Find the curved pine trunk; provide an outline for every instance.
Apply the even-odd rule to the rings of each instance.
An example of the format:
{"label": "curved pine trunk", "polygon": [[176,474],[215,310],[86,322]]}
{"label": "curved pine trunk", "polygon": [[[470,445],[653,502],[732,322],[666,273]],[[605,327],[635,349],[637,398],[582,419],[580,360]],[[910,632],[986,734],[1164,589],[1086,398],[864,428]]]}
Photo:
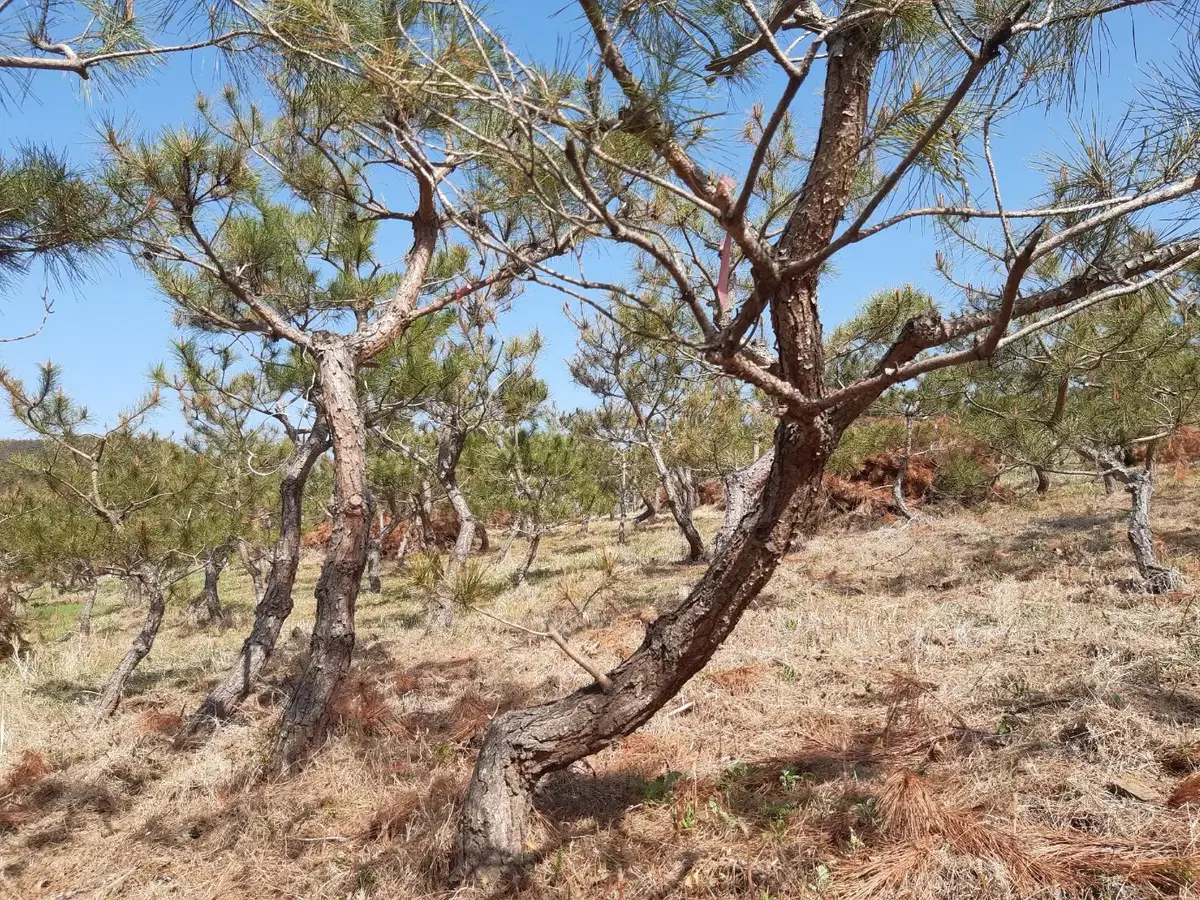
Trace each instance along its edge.
{"label": "curved pine trunk", "polygon": [[262,670],[273,654],[281,630],[293,607],[293,589],[300,559],[303,497],[306,483],[313,466],[329,446],[328,430],[324,422],[318,419],[307,438],[294,448],[285,466],[280,486],[280,531],[271,556],[271,565],[260,597],[256,605],[253,625],[234,663],[183,727],[178,737],[179,742],[189,740],[217,722],[227,720],[250,693]]}
{"label": "curved pine trunk", "polygon": [[523,584],[539,550],[542,533],[539,526],[535,523],[526,555],[513,576],[514,585],[519,586]]}
{"label": "curved pine trunk", "polygon": [[188,618],[194,627],[208,627],[214,625],[223,630],[229,626],[230,620],[228,613],[222,606],[219,595],[219,579],[228,561],[231,550],[230,545],[223,545],[209,551],[204,558],[204,584],[201,592],[189,603]]}
{"label": "curved pine trunk", "polygon": [[268,771],[279,775],[307,760],[327,737],[331,703],[350,665],[355,642],[354,613],[367,557],[372,507],[366,476],[366,427],[356,384],[357,363],[351,348],[338,338],[317,348],[323,412],[331,433],[334,455],[334,497],[331,534],[325,560],[315,591],[317,605],[308,661],[297,682],[283,715]]}
{"label": "curved pine trunk", "polygon": [[119,706],[128,680],[142,660],[151,652],[165,613],[166,601],[157,573],[147,570],[138,576],[141,592],[148,600],[147,614],[141,629],[109,680],[98,701],[95,710],[95,718],[101,719],[112,715]]}
{"label": "curved pine trunk", "polygon": [[1131,510],[1128,535],[1139,573],[1151,593],[1169,593],[1181,590],[1183,586],[1182,576],[1177,570],[1160,562],[1154,546],[1150,520],[1150,503],[1154,484],[1149,472],[1142,469],[1126,469],[1123,476],[1118,476],[1124,483],[1131,496]]}
{"label": "curved pine trunk", "polygon": [[1036,493],[1040,495],[1047,494],[1051,486],[1051,481],[1050,476],[1046,469],[1040,466],[1034,466],[1033,469],[1036,479]]}
{"label": "curved pine trunk", "polygon": [[456,469],[465,443],[466,435],[459,431],[447,429],[441,436],[438,449],[437,478],[459,521],[459,528],[455,543],[443,574],[431,593],[427,618],[429,627],[446,629],[452,626],[454,619],[453,585],[462,567],[466,563],[472,548],[478,522],[458,484]]}
{"label": "curved pine trunk", "polygon": [[509,712],[494,719],[483,744],[462,813],[456,850],[455,877],[459,880],[501,877],[518,864],[524,852],[534,788],[540,779],[602,749],[646,722],[708,662],[773,574],[797,529],[810,526],[821,488],[821,476],[833,442],[819,430],[789,423],[778,426],[774,461],[762,495],[685,601],[651,625],[640,648],[610,673],[613,688],[606,694],[594,683],[559,700],[541,706]]}
{"label": "curved pine trunk", "polygon": [[666,464],[656,442],[650,434],[648,427],[643,426],[643,433],[662,487],[668,508],[688,546],[688,562],[697,562],[705,557],[706,549],[692,517],[692,507],[683,485],[680,484],[678,477]]}
{"label": "curved pine trunk", "polygon": [[92,617],[99,589],[99,579],[92,579],[91,586],[88,595],[81,607],[80,615],[78,623],[78,634],[82,636],[90,636],[92,632]]}

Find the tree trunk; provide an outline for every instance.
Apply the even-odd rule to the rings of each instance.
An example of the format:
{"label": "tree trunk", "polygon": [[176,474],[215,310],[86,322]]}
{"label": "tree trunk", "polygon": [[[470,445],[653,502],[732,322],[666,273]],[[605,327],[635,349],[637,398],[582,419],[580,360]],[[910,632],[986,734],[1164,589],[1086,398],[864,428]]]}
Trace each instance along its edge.
{"label": "tree trunk", "polygon": [[431,488],[427,481],[423,481],[420,492],[414,495],[414,502],[420,525],[420,540],[418,544],[418,549],[422,549],[437,541],[432,518],[432,509]]}
{"label": "tree trunk", "polygon": [[1124,482],[1132,500],[1128,536],[1139,572],[1149,592],[1157,594],[1179,591],[1183,586],[1183,578],[1175,568],[1161,564],[1155,551],[1150,523],[1150,504],[1152,493],[1152,480],[1149,473],[1143,469],[1127,468],[1122,476],[1118,476]]}
{"label": "tree trunk", "polygon": [[1144,468],[1149,473],[1152,481],[1156,477],[1157,471],[1158,450],[1159,442],[1158,438],[1148,442],[1146,446],[1144,461]]}
{"label": "tree trunk", "polygon": [[643,433],[665,495],[667,505],[688,546],[688,562],[696,562],[702,560],[705,555],[704,543],[693,521],[692,510],[685,492],[677,481],[677,477],[666,464],[654,439],[651,435],[648,426],[643,425]]}
{"label": "tree trunk", "polygon": [[650,626],[640,648],[609,674],[613,685],[606,694],[594,683],[550,704],[506,713],[493,720],[481,750],[463,809],[456,850],[455,875],[458,880],[500,877],[521,861],[535,786],[540,779],[604,748],[643,724],[706,664],[771,577],[798,527],[809,528],[819,495],[822,471],[834,441],[819,429],[788,423],[777,427],[777,451],[763,494],[686,600]]}
{"label": "tree trunk", "polygon": [[1034,466],[1033,469],[1036,480],[1036,494],[1041,495],[1047,494],[1051,486],[1051,481],[1049,473],[1042,466]]}
{"label": "tree trunk", "polygon": [[294,447],[285,465],[280,486],[280,525],[263,591],[256,605],[254,622],[236,660],[220,683],[212,689],[196,712],[187,720],[177,739],[177,743],[190,740],[218,721],[225,721],[249,695],[260,673],[272,655],[283,626],[293,607],[293,589],[300,558],[303,497],[306,483],[312,468],[329,446],[328,428],[319,418],[307,438]]}
{"label": "tree trunk", "polygon": [[431,595],[427,618],[430,628],[450,628],[454,621],[453,584],[471,551],[477,524],[477,520],[457,483],[457,465],[465,443],[466,435],[459,430],[447,428],[440,434],[437,463],[437,478],[459,521],[459,529],[455,543],[442,576]]}
{"label": "tree trunk", "polygon": [[655,521],[659,511],[659,506],[656,495],[651,494],[642,496],[642,500],[645,508],[633,519],[635,526]]}
{"label": "tree trunk", "polygon": [[515,587],[523,584],[534,561],[539,548],[542,535],[540,528],[537,524],[534,524],[526,556],[520,566],[514,574],[513,579]]}
{"label": "tree trunk", "polygon": [[521,531],[521,521],[519,520],[509,528],[505,537],[503,545],[495,560],[496,563],[503,562],[506,558]]}
{"label": "tree trunk", "polygon": [[442,485],[459,520],[459,529],[457,538],[442,576],[432,593],[428,617],[430,626],[443,629],[451,627],[454,621],[453,584],[469,556],[473,543],[477,522],[455,480],[451,479]]}
{"label": "tree trunk", "polygon": [[490,540],[488,531],[485,523],[481,520],[476,519],[476,530],[480,540],[479,553],[490,553]]}
{"label": "tree trunk", "polygon": [[78,625],[78,634],[82,636],[90,636],[92,632],[91,626],[93,612],[99,589],[99,579],[94,579],[91,584],[90,590],[87,597],[81,607],[80,615]]}
{"label": "tree trunk", "polygon": [[[798,529],[806,533],[813,526],[827,460],[845,427],[875,399],[876,393],[807,420],[782,419],[775,429],[775,456],[761,496],[684,602],[649,626],[640,648],[610,673],[611,684],[604,689],[595,683],[559,700],[538,707],[506,713],[494,719],[482,746],[463,807],[456,849],[455,874],[458,879],[499,876],[511,870],[524,851],[534,786],[541,778],[606,747],[650,719],[711,658],[774,573]],[[797,204],[777,241],[783,258],[800,259],[827,247],[850,199],[860,167],[874,67],[881,51],[883,28],[874,22],[839,33],[826,62],[825,99],[817,142]],[[817,306],[818,266],[790,279],[755,283],[768,305],[777,348],[778,376],[803,397],[819,398],[824,391],[823,343]],[[581,5],[597,35],[607,32],[597,0],[584,0]]]}
{"label": "tree trunk", "polygon": [[251,579],[254,598],[256,606],[262,601],[271,569],[271,554],[258,548],[252,549],[247,541],[243,540],[238,543],[239,556],[243,567]]}
{"label": "tree trunk", "polygon": [[366,564],[367,584],[367,593],[378,594],[382,592],[381,567],[381,550],[378,540],[372,540],[369,545]]}
{"label": "tree trunk", "polygon": [[228,561],[232,546],[226,544],[208,551],[204,558],[204,583],[202,591],[190,602],[188,610],[188,618],[193,627],[206,627],[214,625],[223,630],[231,624],[228,614],[222,607],[219,596],[219,579]]}
{"label": "tree trunk", "polygon": [[147,568],[138,578],[142,586],[142,594],[148,598],[148,607],[143,626],[103,690],[95,710],[95,719],[102,719],[112,715],[119,706],[127,681],[141,661],[150,653],[165,613],[165,598],[158,575]]}
{"label": "tree trunk", "polygon": [[356,603],[366,562],[373,503],[366,480],[366,427],[356,384],[357,361],[347,342],[335,336],[325,336],[316,353],[320,378],[323,412],[332,435],[334,458],[334,498],[331,534],[325,560],[315,591],[317,604],[308,660],[284,712],[269,770],[280,775],[309,758],[326,738],[330,715],[330,704],[349,668],[355,641],[354,620]]}
{"label": "tree trunk", "polygon": [[723,478],[725,497],[725,512],[722,526],[714,540],[717,551],[722,552],[761,491],[772,466],[774,451],[772,450],[757,459],[745,468],[727,473]]}
{"label": "tree trunk", "polygon": [[897,472],[892,487],[892,491],[893,503],[899,513],[906,519],[910,521],[914,520],[918,517],[908,505],[904,493],[905,474],[906,466],[902,466]]}

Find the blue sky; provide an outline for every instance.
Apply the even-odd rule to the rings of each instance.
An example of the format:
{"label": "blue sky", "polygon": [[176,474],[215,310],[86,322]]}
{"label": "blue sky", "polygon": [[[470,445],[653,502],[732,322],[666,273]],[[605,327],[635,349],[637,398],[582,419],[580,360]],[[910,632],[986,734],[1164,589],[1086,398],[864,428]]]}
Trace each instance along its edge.
{"label": "blue sky", "polygon": [[[158,297],[149,280],[128,262],[116,258],[98,261],[88,278],[59,284],[38,269],[0,293],[0,336],[25,334],[41,320],[43,294],[52,298],[54,310],[42,332],[32,339],[0,345],[0,363],[22,377],[31,377],[38,363],[51,359],[63,366],[66,389],[101,421],[107,421],[145,389],[148,369],[169,356],[169,341],[176,334],[169,305]],[[107,96],[87,91],[87,84],[69,75],[38,74],[31,94],[17,105],[0,106],[0,148],[24,142],[48,143],[84,163],[95,156],[95,124],[108,116],[146,133],[192,121],[197,93],[216,94],[227,76],[216,54],[198,53],[173,59],[130,88]],[[836,272],[826,280],[821,299],[827,328],[848,317],[862,298],[877,290],[909,282],[931,286],[934,244],[918,225],[854,247],[836,257]],[[1117,117],[1148,76],[1147,64],[1169,58],[1169,47],[1185,38],[1159,19],[1141,12],[1113,17],[1112,46],[1092,93],[1102,86],[1100,109],[1103,117]],[[560,409],[589,404],[589,395],[571,382],[564,361],[574,349],[574,330],[561,314],[564,296],[536,285],[516,300],[500,326],[511,336],[538,327],[546,342],[540,369]],[[1065,120],[1048,120],[1038,111],[1007,121],[997,143],[997,158],[1010,208],[1038,190],[1041,180],[1030,168],[1038,152],[1070,141],[1071,133]],[[563,0],[499,5],[492,20],[513,37],[514,49],[545,59],[575,49],[580,25],[575,6]],[[170,406],[153,423],[162,431],[179,431],[182,420]],[[800,109],[811,109],[822,79],[814,72]],[[21,436],[21,429],[5,415],[0,420],[0,437]],[[753,98],[734,98],[734,111],[748,110]],[[816,133],[802,124],[802,137]]]}

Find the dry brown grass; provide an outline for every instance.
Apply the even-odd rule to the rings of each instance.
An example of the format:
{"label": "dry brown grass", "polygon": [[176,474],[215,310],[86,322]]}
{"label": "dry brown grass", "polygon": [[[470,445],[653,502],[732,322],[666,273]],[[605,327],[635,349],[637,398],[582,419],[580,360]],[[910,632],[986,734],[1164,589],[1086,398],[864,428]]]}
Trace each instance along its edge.
{"label": "dry brown grass", "polygon": [[[1048,498],[865,531],[835,527],[792,555],[707,671],[644,728],[542,786],[522,896],[554,898],[1144,898],[1194,895],[1200,804],[1200,634],[1191,597],[1157,598],[1136,594],[1123,536],[1123,495],[1106,499],[1095,485],[1056,489]],[[469,614],[446,636],[429,637],[417,623],[422,598],[400,573],[389,572],[382,595],[361,597],[355,671],[338,699],[332,741],[306,772],[284,782],[254,780],[305,636],[291,638],[242,713],[197,750],[176,751],[165,738],[229,661],[252,614],[248,586],[232,576],[222,588],[236,626],[221,635],[192,630],[174,609],[120,712],[109,724],[87,726],[81,713],[135,629],[139,611],[124,608],[114,586],[100,595],[93,639],[56,642],[74,623],[33,610],[38,652],[0,682],[0,888],[15,897],[237,898],[242,897],[445,897],[454,823],[481,736],[495,713],[559,695],[588,680],[553,647]],[[491,611],[536,626],[548,619],[600,665],[612,665],[641,642],[646,620],[675,603],[702,571],[679,563],[681,543],[665,519],[618,548],[609,522],[549,536],[527,585],[497,593]],[[1200,583],[1200,484],[1163,484],[1156,513],[1166,556]],[[308,625],[316,559],[303,566],[293,626]],[[612,584],[580,616],[562,596],[578,599],[609,578]],[[1135,778],[1158,799],[1140,800],[1111,786]],[[489,574],[501,586],[521,554],[515,551]]]}

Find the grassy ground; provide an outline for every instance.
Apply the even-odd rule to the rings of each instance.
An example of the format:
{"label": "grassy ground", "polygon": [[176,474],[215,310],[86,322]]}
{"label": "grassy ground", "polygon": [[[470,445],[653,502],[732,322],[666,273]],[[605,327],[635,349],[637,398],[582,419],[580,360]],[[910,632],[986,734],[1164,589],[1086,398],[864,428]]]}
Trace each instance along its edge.
{"label": "grassy ground", "polygon": [[[711,897],[1192,897],[1200,818],[1177,789],[1200,764],[1200,640],[1190,594],[1155,599],[1136,592],[1123,535],[1123,498],[1083,485],[1058,489],[1047,498],[862,531],[830,530],[793,554],[728,644],[679,698],[638,733],[546,784],[541,793],[525,896],[558,898]],[[114,584],[101,594],[90,641],[71,637],[78,597],[31,609],[37,654],[18,668],[9,662],[0,687],[0,893],[18,897],[441,897],[445,883],[456,813],[481,733],[497,710],[557,696],[588,679],[554,647],[468,612],[449,635],[426,635],[419,626],[420,590],[401,572],[387,572],[384,594],[361,598],[358,657],[334,741],[306,772],[285,782],[260,784],[249,778],[260,761],[307,633],[289,635],[269,677],[240,717],[196,751],[172,751],[170,732],[227,664],[252,615],[248,584],[232,572],[222,585],[235,627],[217,635],[188,628],[179,599],[116,718],[100,726],[86,725],[85,706],[126,647],[140,616]],[[683,595],[702,570],[677,564],[682,544],[667,521],[638,532],[621,548],[609,522],[549,538],[527,586],[504,587],[524,547],[487,569],[486,608],[499,617],[539,626],[548,619],[593,659],[609,666],[638,645],[646,621]],[[1166,555],[1200,584],[1200,483],[1164,483],[1155,511]],[[292,627],[306,628],[311,614],[315,562],[303,566]],[[701,520],[710,534],[718,523],[711,510]]]}

